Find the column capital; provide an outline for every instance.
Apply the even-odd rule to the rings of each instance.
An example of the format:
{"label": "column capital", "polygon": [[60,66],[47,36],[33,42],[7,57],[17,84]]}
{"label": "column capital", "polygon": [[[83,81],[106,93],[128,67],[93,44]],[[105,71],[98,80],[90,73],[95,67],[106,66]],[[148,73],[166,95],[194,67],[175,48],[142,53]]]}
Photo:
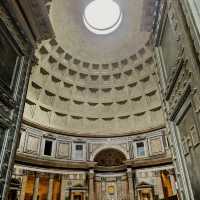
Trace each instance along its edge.
{"label": "column capital", "polygon": [[133,168],[128,167],[127,170],[127,172],[131,172],[131,174],[133,170],[131,169]]}
{"label": "column capital", "polygon": [[29,175],[28,174],[28,170],[24,169],[22,171],[22,175],[25,176]]}
{"label": "column capital", "polygon": [[93,173],[94,175],[94,169],[92,167],[90,170],[89,168],[89,173],[92,174]]}
{"label": "column capital", "polygon": [[93,178],[95,173],[94,174],[94,169],[90,169],[88,175],[89,173],[89,178]]}
{"label": "column capital", "polygon": [[40,177],[41,173],[39,172],[35,172],[35,177],[38,178]]}
{"label": "column capital", "polygon": [[55,175],[53,174],[49,174],[49,179],[54,179]]}
{"label": "column capital", "polygon": [[134,170],[133,172],[132,168],[127,168],[127,174],[128,178],[133,178]]}

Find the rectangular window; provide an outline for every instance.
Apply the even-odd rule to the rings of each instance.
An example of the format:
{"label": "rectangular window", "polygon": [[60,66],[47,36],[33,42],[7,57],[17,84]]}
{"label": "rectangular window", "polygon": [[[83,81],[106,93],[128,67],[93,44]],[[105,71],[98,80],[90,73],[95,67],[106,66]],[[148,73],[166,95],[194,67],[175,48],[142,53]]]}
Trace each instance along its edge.
{"label": "rectangular window", "polygon": [[77,144],[75,147],[75,156],[76,160],[83,160],[83,145]]}
{"label": "rectangular window", "polygon": [[45,140],[44,149],[44,155],[51,156],[52,154],[52,150],[53,142],[50,140]]}
{"label": "rectangular window", "polygon": [[144,142],[138,142],[137,144],[136,142],[137,156],[138,157],[146,156],[145,155],[145,149]]}
{"label": "rectangular window", "polygon": [[76,145],[76,150],[78,151],[82,151],[83,150],[83,146],[81,145]]}

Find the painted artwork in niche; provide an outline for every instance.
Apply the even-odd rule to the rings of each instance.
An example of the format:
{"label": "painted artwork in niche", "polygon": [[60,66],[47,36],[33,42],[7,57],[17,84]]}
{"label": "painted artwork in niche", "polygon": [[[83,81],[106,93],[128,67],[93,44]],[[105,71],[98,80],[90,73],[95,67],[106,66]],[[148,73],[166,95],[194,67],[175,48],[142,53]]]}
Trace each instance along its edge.
{"label": "painted artwork in niche", "polygon": [[114,186],[108,186],[108,193],[110,194],[114,194]]}

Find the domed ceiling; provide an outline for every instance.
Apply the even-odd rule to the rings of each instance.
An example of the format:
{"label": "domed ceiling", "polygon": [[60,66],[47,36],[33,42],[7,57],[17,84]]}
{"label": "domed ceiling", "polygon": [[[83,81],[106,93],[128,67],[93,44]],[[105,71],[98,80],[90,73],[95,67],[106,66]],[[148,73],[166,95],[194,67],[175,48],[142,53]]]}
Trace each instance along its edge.
{"label": "domed ceiling", "polygon": [[151,2],[154,0],[116,0],[120,7],[123,13],[123,18],[119,27],[112,33],[105,35],[98,35],[93,33],[86,28],[83,22],[83,15],[85,8],[91,1],[87,0],[61,0],[47,1],[47,6],[54,29],[55,33],[55,39],[43,42],[38,48],[36,55],[39,64],[34,66],[31,75],[24,114],[24,122],[62,134],[82,136],[90,136],[94,137],[127,135],[162,127],[164,123],[160,100],[154,70],[154,64],[151,50],[148,46],[149,32],[145,31],[150,22],[151,16],[144,18],[146,11],[152,7],[147,4],[143,2]]}
{"label": "domed ceiling", "polygon": [[116,0],[121,9],[123,13],[123,19],[118,29],[112,33],[107,35],[97,35],[90,32],[85,26],[82,19],[86,7],[92,0],[74,0],[76,1],[68,0],[59,0],[59,4],[57,1],[53,1],[50,13],[51,18],[54,29],[58,43],[66,50],[72,55],[76,56],[78,59],[92,63],[108,63],[115,62],[121,59],[128,57],[137,50],[145,45],[149,37],[149,32],[141,31],[143,21],[144,7],[143,0]]}

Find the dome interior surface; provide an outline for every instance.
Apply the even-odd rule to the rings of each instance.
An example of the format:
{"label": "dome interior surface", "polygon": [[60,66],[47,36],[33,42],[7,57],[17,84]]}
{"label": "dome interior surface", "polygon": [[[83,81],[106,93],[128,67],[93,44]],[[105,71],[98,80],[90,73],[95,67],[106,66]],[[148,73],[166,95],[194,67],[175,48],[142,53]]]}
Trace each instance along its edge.
{"label": "dome interior surface", "polygon": [[115,0],[120,6],[124,14],[122,23],[118,29],[112,33],[104,36],[94,34],[87,30],[82,21],[82,16],[85,8],[90,1],[70,1],[60,0],[59,3],[53,1],[48,3],[49,8],[49,12],[55,33],[55,39],[45,41],[41,43],[36,54],[38,60],[38,65],[34,66],[31,74],[24,115],[24,120],[30,123],[64,134],[73,134],[81,136],[116,136],[155,129],[163,126],[163,117],[154,68],[154,62],[152,52],[148,44],[150,32],[142,30],[142,17],[144,13],[144,1],[139,0],[133,2],[128,0]]}

